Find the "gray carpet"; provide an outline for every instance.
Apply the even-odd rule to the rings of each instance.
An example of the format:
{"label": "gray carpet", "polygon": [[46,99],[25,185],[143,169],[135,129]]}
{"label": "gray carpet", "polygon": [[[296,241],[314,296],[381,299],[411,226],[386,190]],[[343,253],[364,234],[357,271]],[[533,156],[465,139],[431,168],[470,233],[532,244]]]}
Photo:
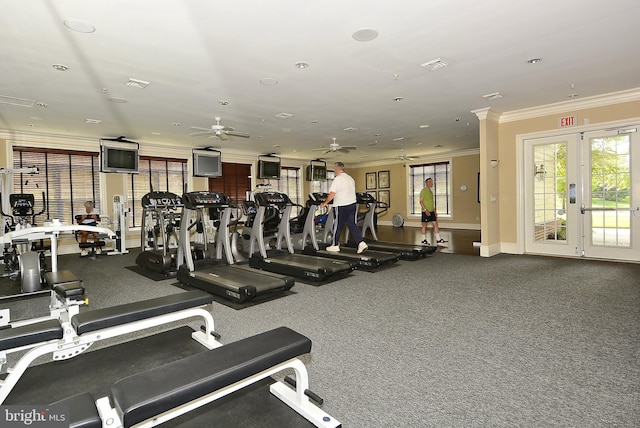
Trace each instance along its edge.
{"label": "gray carpet", "polygon": [[[529,256],[500,255],[490,258],[451,254],[440,254],[414,262],[399,262],[397,267],[373,273],[358,271],[345,279],[318,287],[297,283],[292,290],[296,294],[238,311],[215,302],[212,310],[222,342],[230,342],[283,324],[309,336],[314,342],[312,353],[304,358],[309,370],[311,389],[325,398],[324,409],[347,427],[443,427],[493,426],[640,427],[640,265]],[[134,263],[136,252],[93,260],[68,256],[60,257],[60,269],[71,269],[84,280],[91,303],[87,310],[179,292],[172,280],[154,282],[123,268]],[[2,307],[11,307],[14,319],[46,311],[46,303],[34,298],[26,302],[2,302]]]}

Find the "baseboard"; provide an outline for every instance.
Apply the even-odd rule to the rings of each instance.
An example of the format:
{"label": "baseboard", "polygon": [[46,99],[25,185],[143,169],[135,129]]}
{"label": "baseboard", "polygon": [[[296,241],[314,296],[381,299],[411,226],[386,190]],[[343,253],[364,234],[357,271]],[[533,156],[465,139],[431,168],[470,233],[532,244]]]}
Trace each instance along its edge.
{"label": "baseboard", "polygon": [[[480,224],[449,223],[439,222],[440,229],[452,229],[475,230],[480,230],[481,228]],[[409,227],[421,227],[421,223],[416,221],[405,221],[404,226]],[[393,226],[391,221],[380,221],[379,219],[378,224],[380,226]]]}

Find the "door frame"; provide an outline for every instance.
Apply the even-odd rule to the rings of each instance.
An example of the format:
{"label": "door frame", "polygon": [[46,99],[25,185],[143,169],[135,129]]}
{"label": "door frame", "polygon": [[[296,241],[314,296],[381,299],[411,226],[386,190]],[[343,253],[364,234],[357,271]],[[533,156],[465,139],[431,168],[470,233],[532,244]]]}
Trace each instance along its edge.
{"label": "door frame", "polygon": [[516,193],[517,241],[515,245],[515,253],[520,254],[526,254],[526,236],[527,228],[525,204],[526,193],[525,184],[525,140],[562,136],[600,131],[604,131],[611,128],[622,128],[634,126],[640,124],[640,117],[626,119],[599,123],[595,124],[581,125],[569,128],[556,129],[516,135],[516,175],[515,179],[516,183]]}

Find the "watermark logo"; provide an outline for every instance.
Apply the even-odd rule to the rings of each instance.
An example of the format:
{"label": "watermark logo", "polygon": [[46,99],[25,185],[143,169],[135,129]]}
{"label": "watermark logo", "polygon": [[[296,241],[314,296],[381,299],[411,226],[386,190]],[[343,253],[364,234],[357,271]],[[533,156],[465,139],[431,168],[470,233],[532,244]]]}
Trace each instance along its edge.
{"label": "watermark logo", "polygon": [[69,424],[69,411],[68,406],[56,405],[5,405],[0,407],[0,427],[7,428],[27,427],[34,428],[68,428]]}

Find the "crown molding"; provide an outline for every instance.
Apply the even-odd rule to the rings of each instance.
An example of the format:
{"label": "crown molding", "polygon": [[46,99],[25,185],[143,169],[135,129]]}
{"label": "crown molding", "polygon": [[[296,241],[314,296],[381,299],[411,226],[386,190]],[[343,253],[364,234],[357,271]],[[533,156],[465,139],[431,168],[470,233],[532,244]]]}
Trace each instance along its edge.
{"label": "crown molding", "polygon": [[[500,115],[499,123],[505,123],[546,116],[566,113],[568,111],[575,111],[618,104],[640,100],[640,88],[634,88],[632,89],[600,95],[545,105],[523,109],[505,112]],[[482,109],[475,111],[489,110],[487,109]]]}

